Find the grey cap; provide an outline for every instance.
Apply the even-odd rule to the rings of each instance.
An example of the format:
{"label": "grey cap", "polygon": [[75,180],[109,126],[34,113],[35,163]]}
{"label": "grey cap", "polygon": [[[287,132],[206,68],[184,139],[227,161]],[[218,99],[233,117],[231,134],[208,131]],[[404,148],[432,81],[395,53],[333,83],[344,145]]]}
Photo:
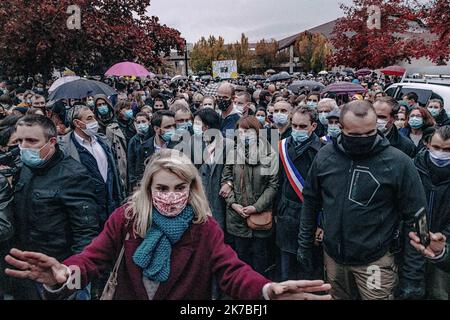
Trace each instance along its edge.
{"label": "grey cap", "polygon": [[326,118],[328,119],[333,118],[338,118],[339,120],[340,116],[340,110],[336,109],[338,110],[334,110],[329,113]]}

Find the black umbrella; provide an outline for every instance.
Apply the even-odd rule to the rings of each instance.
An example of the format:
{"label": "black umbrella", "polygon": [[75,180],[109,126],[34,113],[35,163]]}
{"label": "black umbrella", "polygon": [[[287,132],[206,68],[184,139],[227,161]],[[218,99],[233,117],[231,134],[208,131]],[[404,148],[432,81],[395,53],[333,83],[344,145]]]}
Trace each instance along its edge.
{"label": "black umbrella", "polygon": [[113,88],[104,83],[94,80],[80,79],[62,85],[50,94],[49,99],[51,101],[57,101],[63,99],[81,99],[99,94],[103,94],[107,96],[113,95],[117,93]]}
{"label": "black umbrella", "polygon": [[267,81],[272,82],[288,80],[292,78],[292,76],[287,72],[280,72],[280,73],[270,76],[267,80]]}
{"label": "black umbrella", "polygon": [[299,81],[294,81],[288,88],[288,90],[292,91],[294,93],[298,94],[301,88],[306,88],[311,91],[321,91],[324,87],[325,89],[325,85],[319,82],[314,81],[310,80],[301,80]]}
{"label": "black umbrella", "polygon": [[266,80],[266,77],[265,77],[261,75],[252,75],[247,78],[250,80]]}

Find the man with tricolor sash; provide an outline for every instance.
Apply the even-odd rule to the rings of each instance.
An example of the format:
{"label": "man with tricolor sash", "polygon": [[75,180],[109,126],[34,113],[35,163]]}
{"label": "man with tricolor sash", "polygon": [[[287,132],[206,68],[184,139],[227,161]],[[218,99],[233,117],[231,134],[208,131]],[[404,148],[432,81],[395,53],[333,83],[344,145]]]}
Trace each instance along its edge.
{"label": "man with tricolor sash", "polygon": [[296,108],[291,115],[291,121],[292,131],[290,137],[283,139],[279,141],[280,166],[279,177],[280,185],[278,197],[277,196],[276,241],[277,245],[280,250],[280,273],[281,279],[289,279],[299,277],[301,271],[297,262],[296,255],[298,248],[298,243],[297,239],[300,221],[300,216],[303,200],[302,190],[311,165],[316,155],[322,144],[319,138],[314,132],[317,126],[316,119],[316,113],[305,108]]}

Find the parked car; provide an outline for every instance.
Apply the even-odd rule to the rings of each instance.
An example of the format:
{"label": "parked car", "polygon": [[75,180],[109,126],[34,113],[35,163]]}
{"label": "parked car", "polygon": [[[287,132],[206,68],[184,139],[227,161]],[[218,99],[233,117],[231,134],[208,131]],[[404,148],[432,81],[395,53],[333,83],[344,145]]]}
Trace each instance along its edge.
{"label": "parked car", "polygon": [[410,92],[415,92],[419,98],[419,104],[425,107],[430,99],[440,99],[444,102],[444,106],[447,112],[450,113],[450,66],[437,67],[413,68],[407,71],[401,82],[390,85],[385,91],[388,95],[393,97],[397,100],[402,100],[403,96]]}

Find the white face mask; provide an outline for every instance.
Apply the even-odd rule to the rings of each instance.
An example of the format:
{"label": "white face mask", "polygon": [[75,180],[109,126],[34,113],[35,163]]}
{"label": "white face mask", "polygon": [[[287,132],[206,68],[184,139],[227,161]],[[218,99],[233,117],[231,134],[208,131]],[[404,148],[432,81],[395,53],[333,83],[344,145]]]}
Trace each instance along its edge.
{"label": "white face mask", "polygon": [[81,129],[85,134],[91,137],[95,136],[98,133],[99,125],[97,121],[93,122],[86,124],[86,128],[85,129]]}
{"label": "white face mask", "polygon": [[389,121],[385,120],[378,119],[377,122],[377,129],[383,133],[385,133],[387,130],[387,126],[388,122]]}

